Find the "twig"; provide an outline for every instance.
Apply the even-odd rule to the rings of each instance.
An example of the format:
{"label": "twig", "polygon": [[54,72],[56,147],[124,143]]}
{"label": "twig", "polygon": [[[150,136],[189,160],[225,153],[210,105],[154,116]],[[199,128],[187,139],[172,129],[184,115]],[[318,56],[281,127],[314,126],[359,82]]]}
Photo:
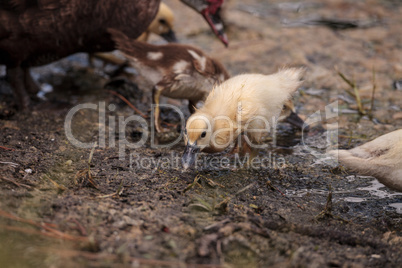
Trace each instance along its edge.
{"label": "twig", "polygon": [[239,190],[239,191],[232,195],[235,196],[236,196],[242,193],[252,187],[256,185],[255,181],[254,183],[252,183]]}
{"label": "twig", "polygon": [[53,238],[60,238],[56,235],[51,233],[48,233],[31,229],[29,229],[21,227],[4,225],[0,225],[0,227],[2,230],[6,230],[15,231],[28,234],[32,234],[41,236],[45,236]]}
{"label": "twig", "polygon": [[87,232],[86,230],[78,220],[74,218],[72,218],[71,221],[73,222],[77,225],[77,229],[80,231],[81,235],[86,236],[87,236]]}
{"label": "twig", "polygon": [[95,151],[96,145],[97,147],[97,142],[95,142],[93,147],[88,158],[87,165],[88,165],[87,169],[84,169],[77,172],[74,178],[74,184],[77,185],[78,183],[78,179],[82,179],[81,182],[81,187],[84,183],[86,179],[89,183],[89,187],[90,186],[98,190],[99,190],[95,181],[94,180],[91,170],[91,162]]}
{"label": "twig", "polygon": [[186,187],[183,191],[184,194],[186,192],[195,186],[197,184],[201,177],[199,176],[201,175],[197,175],[194,179],[193,183],[192,183]]}
{"label": "twig", "polygon": [[[2,217],[10,219],[16,221],[30,224],[37,227],[41,228],[43,225],[32,220],[26,219],[19,217],[7,212],[0,209],[0,217]],[[44,224],[46,224],[45,222]]]}
{"label": "twig", "polygon": [[4,162],[0,161],[0,164],[11,165],[9,166],[15,167],[19,166],[19,164],[11,162]]}
{"label": "twig", "polygon": [[2,146],[0,146],[0,149],[12,151],[16,150],[15,149],[9,148]]}
{"label": "twig", "polygon": [[99,198],[105,198],[112,197],[118,195],[118,196],[121,195],[124,189],[123,184],[124,178],[122,178],[119,186],[117,190],[116,191],[116,192],[110,194],[99,196],[97,197]]}
{"label": "twig", "polygon": [[109,90],[109,94],[110,93],[118,97],[123,101],[136,112],[142,117],[147,120],[148,116],[144,114],[129,101],[123,96],[115,91],[111,90]]}
{"label": "twig", "polygon": [[286,195],[276,187],[272,185],[271,181],[267,180],[269,181],[266,181],[267,186],[268,186],[272,189],[278,191],[282,196],[286,197]]}
{"label": "twig", "polygon": [[370,119],[373,119],[374,100],[376,88],[376,84],[375,69],[373,65],[373,69],[372,73],[373,71],[372,81],[373,87],[371,99],[371,105],[369,115],[370,115]]}
{"label": "twig", "polygon": [[0,179],[11,183],[19,187],[25,187],[29,189],[33,188],[32,187],[28,185],[24,184],[18,183],[10,179],[4,178],[5,177],[0,177]]}
{"label": "twig", "polygon": [[[19,217],[7,212],[0,210],[0,216],[16,221],[26,223],[39,228],[43,229],[49,233],[43,232],[39,233],[42,234],[46,234],[46,237],[47,236],[64,239],[66,240],[77,241],[88,241],[88,238],[86,237],[70,235],[57,230],[50,227],[48,226],[57,226],[53,224],[43,223],[39,223],[32,220],[26,219]],[[7,228],[21,231],[24,230],[30,231],[29,230],[21,228],[10,226],[7,227]]]}
{"label": "twig", "polygon": [[360,96],[359,91],[355,83],[350,81],[347,77],[336,68],[335,69],[336,71],[339,76],[353,89],[353,92],[351,92],[347,90],[345,91],[353,97],[355,98],[358,107],[358,111],[361,115],[365,115],[366,113],[362,104]]}
{"label": "twig", "polygon": [[43,175],[42,178],[47,178],[58,190],[63,191],[67,190],[68,189],[64,186],[51,179],[48,175]]}
{"label": "twig", "polygon": [[95,149],[97,145],[97,142],[95,142],[93,148],[91,150],[88,160],[88,166],[90,169],[90,165],[94,154]]}
{"label": "twig", "polygon": [[89,240],[85,237],[74,236],[66,234],[65,234],[56,230],[52,230],[58,232],[48,232],[38,231],[21,227],[4,225],[0,225],[0,228],[3,229],[7,230],[16,231],[29,234],[33,234],[50,237],[53,238],[68,240],[73,241],[87,242]]}
{"label": "twig", "polygon": [[[223,268],[223,265],[211,264],[200,264],[186,263],[175,261],[168,261],[152,259],[146,259],[133,257],[129,257],[128,259],[130,263],[137,263],[143,266],[144,265],[155,267],[183,267],[206,268]],[[51,252],[59,255],[66,258],[81,257],[93,260],[105,260],[118,261],[120,256],[114,254],[102,253],[95,253],[83,251],[72,250],[49,248],[41,248],[45,252]]]}

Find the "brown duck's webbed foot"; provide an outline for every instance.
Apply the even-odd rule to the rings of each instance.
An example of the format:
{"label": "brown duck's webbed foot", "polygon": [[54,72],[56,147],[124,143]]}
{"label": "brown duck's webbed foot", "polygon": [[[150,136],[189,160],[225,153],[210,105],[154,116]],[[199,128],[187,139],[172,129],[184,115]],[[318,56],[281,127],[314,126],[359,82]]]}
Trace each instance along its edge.
{"label": "brown duck's webbed foot", "polygon": [[31,94],[36,94],[40,91],[40,87],[38,85],[34,80],[31,75],[29,68],[23,68],[24,76],[25,87],[27,91]]}
{"label": "brown duck's webbed foot", "polygon": [[25,73],[24,71],[20,66],[13,68],[7,68],[7,75],[12,88],[13,88],[13,92],[17,101],[18,105],[21,110],[25,110],[29,108],[30,100],[29,96],[26,91],[25,86]]}

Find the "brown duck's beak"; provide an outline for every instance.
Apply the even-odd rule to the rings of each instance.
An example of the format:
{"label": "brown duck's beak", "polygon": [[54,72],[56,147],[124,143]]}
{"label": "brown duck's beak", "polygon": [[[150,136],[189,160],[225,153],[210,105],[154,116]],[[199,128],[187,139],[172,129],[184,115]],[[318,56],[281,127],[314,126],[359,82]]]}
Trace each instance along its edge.
{"label": "brown duck's beak", "polygon": [[175,32],[172,30],[170,30],[166,33],[161,34],[162,37],[168,42],[173,43],[177,43],[178,41],[176,37]]}
{"label": "brown duck's beak", "polygon": [[208,7],[201,12],[203,16],[208,23],[215,34],[223,43],[227,48],[228,44],[228,40],[226,35],[224,31],[224,27],[223,22],[221,18],[220,13],[221,7],[215,8],[216,7],[212,8]]}
{"label": "brown duck's beak", "polygon": [[294,126],[302,130],[303,131],[309,131],[309,127],[296,113],[292,111],[290,115],[285,119],[285,122],[289,123]]}
{"label": "brown duck's beak", "polygon": [[200,148],[195,145],[191,145],[188,143],[183,154],[182,159],[182,163],[184,170],[188,169],[189,167],[193,165],[196,159],[197,155],[200,150]]}

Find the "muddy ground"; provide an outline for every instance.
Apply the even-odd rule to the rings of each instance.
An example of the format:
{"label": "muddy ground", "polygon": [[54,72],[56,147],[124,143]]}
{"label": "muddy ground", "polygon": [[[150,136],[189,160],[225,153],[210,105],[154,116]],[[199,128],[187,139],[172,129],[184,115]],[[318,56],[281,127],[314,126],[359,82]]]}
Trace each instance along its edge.
{"label": "muddy ground", "polygon": [[[138,149],[124,148],[119,151],[118,140],[125,136],[128,142],[138,141],[147,130],[137,124],[131,123],[121,130],[109,123],[121,116],[127,117],[136,113],[125,103],[107,90],[111,89],[125,96],[148,116],[150,87],[132,73],[139,89],[134,84],[117,82],[105,89],[103,85],[111,80],[108,74],[116,67],[108,65],[104,70],[98,61],[95,68],[88,67],[86,56],[80,55],[46,67],[33,70],[34,75],[44,88],[53,87],[46,100],[35,100],[31,112],[16,112],[14,101],[5,81],[1,83],[0,124],[0,254],[1,267],[127,267],[400,267],[402,262],[402,194],[388,190],[373,178],[360,176],[335,165],[322,154],[331,147],[351,148],[402,126],[402,92],[395,83],[402,78],[402,1],[300,1],[296,2],[268,1],[225,1],[224,15],[231,47],[225,49],[210,32],[203,20],[178,1],[168,1],[176,14],[176,32],[182,42],[197,45],[222,62],[232,75],[248,72],[271,73],[284,66],[306,66],[305,82],[295,98],[298,113],[306,119],[319,110],[322,117],[302,136],[301,132],[284,123],[279,126],[276,147],[271,139],[266,142],[272,148],[259,153],[265,164],[253,168],[242,168],[233,156],[222,154],[217,159],[227,158],[230,164],[220,168],[210,161],[213,156],[201,155],[198,169],[183,171],[178,161],[184,147],[183,140],[169,148],[153,148],[150,139]],[[72,134],[82,142],[99,142],[96,148],[78,148],[67,139],[64,125],[68,111],[80,103],[95,103],[96,109],[81,110],[72,118]],[[356,100],[346,93],[351,88],[340,78],[335,68],[357,84],[366,116],[358,114]],[[173,130],[168,134],[157,137],[160,145],[178,136],[176,129],[180,129],[174,113],[165,111],[162,116]],[[351,24],[327,24],[332,19],[348,20]],[[103,111],[107,120],[99,123],[99,115]],[[371,109],[373,86],[375,84],[374,105]],[[329,134],[333,135],[332,144],[326,142]],[[186,104],[180,108],[188,115]],[[103,127],[106,131],[104,145],[102,131]],[[157,37],[152,42],[162,42]]]}

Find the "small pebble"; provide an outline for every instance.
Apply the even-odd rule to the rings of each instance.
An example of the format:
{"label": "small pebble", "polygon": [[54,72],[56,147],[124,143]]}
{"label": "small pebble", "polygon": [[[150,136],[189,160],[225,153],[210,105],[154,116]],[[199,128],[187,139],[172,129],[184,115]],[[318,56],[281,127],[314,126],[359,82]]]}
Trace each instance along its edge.
{"label": "small pebble", "polygon": [[395,90],[402,90],[402,80],[397,80],[393,82],[393,86]]}

